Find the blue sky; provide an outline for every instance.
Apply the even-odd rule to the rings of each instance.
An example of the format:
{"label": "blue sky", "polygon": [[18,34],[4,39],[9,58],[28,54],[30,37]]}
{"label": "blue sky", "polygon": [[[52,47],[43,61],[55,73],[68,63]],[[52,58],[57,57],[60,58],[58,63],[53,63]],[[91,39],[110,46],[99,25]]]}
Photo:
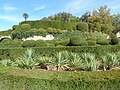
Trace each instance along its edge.
{"label": "blue sky", "polygon": [[80,16],[87,11],[91,11],[96,8],[99,8],[100,6],[107,5],[110,9],[111,7],[111,14],[119,13],[120,11],[120,0],[0,0],[0,31],[10,29],[13,25],[17,24],[25,19],[22,16],[24,12],[28,13],[29,15],[29,20],[38,20],[44,17],[46,17],[50,15],[53,15],[57,13],[62,12],[64,11],[69,12],[76,16]]}

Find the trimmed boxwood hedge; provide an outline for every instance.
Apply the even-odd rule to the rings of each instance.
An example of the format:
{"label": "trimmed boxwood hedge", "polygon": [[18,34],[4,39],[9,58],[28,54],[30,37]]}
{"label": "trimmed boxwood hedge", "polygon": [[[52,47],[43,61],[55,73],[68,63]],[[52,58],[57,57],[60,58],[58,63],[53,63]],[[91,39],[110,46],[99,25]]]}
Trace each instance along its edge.
{"label": "trimmed boxwood hedge", "polygon": [[119,90],[120,88],[120,71],[105,71],[87,72],[73,72],[59,71],[55,71],[37,70],[31,70],[23,69],[8,67],[4,67],[0,66],[0,90]]}
{"label": "trimmed boxwood hedge", "polygon": [[[36,47],[32,48],[34,49],[36,54],[38,55],[42,54],[43,55],[47,55],[51,56],[55,54],[56,52],[63,51],[67,51],[81,53],[86,53],[84,52],[91,53],[95,53],[96,55],[96,56],[100,57],[98,56],[105,55],[108,51],[109,53],[116,52],[120,51],[120,45],[103,45],[101,46],[70,46],[54,47]],[[0,48],[0,60],[3,59],[1,60],[5,59],[9,59],[14,60],[18,59],[18,57],[25,53],[26,48]]]}

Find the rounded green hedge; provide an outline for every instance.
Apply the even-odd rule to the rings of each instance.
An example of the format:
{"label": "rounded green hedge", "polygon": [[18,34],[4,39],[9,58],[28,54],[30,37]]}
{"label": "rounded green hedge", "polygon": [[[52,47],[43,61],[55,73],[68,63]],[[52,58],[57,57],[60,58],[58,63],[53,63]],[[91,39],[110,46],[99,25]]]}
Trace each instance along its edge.
{"label": "rounded green hedge", "polygon": [[120,88],[120,71],[105,71],[87,72],[71,72],[59,71],[61,72],[55,71],[37,70],[33,70],[21,69],[9,67],[1,67],[0,65],[0,90],[119,90]]}
{"label": "rounded green hedge", "polygon": [[70,38],[70,46],[82,46],[87,45],[86,39],[82,38],[78,36],[74,36]]}

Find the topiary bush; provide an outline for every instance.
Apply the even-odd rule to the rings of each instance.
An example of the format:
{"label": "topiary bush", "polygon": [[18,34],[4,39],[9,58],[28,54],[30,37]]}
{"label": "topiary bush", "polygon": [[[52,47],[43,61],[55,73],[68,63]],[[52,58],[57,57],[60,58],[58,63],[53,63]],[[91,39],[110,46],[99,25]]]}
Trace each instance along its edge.
{"label": "topiary bush", "polygon": [[35,47],[36,45],[35,46],[35,41],[33,40],[29,40],[25,41],[22,43],[21,44],[22,47]]}
{"label": "topiary bush", "polygon": [[46,41],[40,40],[36,40],[38,41],[34,41],[35,45],[35,47],[46,47],[47,45]]}
{"label": "topiary bush", "polygon": [[57,33],[57,30],[54,28],[49,27],[47,30],[47,31],[49,34],[53,34]]}
{"label": "topiary bush", "polygon": [[29,24],[23,24],[19,27],[21,27],[21,30],[30,30],[31,29],[31,25]]}
{"label": "topiary bush", "polygon": [[96,41],[91,40],[87,40],[88,45],[96,45]]}
{"label": "topiary bush", "polygon": [[106,39],[107,40],[103,39],[99,39],[98,41],[97,39],[97,44],[104,45],[109,45],[109,41]]}
{"label": "topiary bush", "polygon": [[82,38],[78,36],[74,36],[70,38],[70,44],[68,45],[73,46],[80,46],[87,45],[86,39]]}
{"label": "topiary bush", "polygon": [[88,32],[88,24],[85,22],[79,22],[81,23],[77,24],[76,29],[83,32]]}
{"label": "topiary bush", "polygon": [[55,42],[55,46],[62,45],[60,46],[65,46],[69,44],[70,40],[69,38],[67,39],[68,38],[64,39],[58,39],[54,40]]}
{"label": "topiary bush", "polygon": [[94,72],[96,71],[90,72],[64,72],[62,71],[58,72],[54,71],[36,70],[32,70],[22,69],[6,67],[0,67],[0,90],[119,90],[120,86],[120,71],[100,71]]}

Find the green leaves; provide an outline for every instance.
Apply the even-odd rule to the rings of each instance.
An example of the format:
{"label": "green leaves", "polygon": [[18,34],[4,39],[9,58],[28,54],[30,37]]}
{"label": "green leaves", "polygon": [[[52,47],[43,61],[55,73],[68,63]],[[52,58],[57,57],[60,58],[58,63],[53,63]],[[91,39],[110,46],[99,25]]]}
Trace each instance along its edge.
{"label": "green leaves", "polygon": [[9,58],[8,61],[6,58],[5,60],[1,60],[0,63],[0,65],[5,66],[14,66],[13,61],[12,62]]}
{"label": "green leaves", "polygon": [[95,55],[96,54],[90,53],[85,53],[81,55],[81,58],[84,64],[84,67],[82,67],[86,70],[94,71],[98,70],[99,64],[98,66],[97,61]]}
{"label": "green leaves", "polygon": [[33,56],[34,54],[33,50],[31,49],[27,49],[25,52],[25,54],[17,60],[16,60],[15,64],[16,62],[17,67],[23,68],[26,69],[31,69],[38,65],[40,63],[36,63]]}
{"label": "green leaves", "polygon": [[119,60],[119,56],[118,55],[120,54],[110,53],[105,54],[107,55],[101,56],[102,63],[101,61],[102,65],[103,63],[104,69],[104,70],[114,68],[112,67],[118,66]]}

